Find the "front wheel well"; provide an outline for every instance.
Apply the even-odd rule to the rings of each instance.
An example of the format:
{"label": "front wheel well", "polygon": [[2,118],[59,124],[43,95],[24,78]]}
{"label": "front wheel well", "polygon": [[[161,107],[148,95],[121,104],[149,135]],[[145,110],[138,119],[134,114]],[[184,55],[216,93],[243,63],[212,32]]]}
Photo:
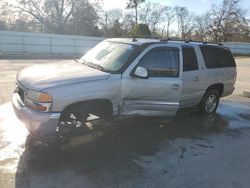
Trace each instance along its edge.
{"label": "front wheel well", "polygon": [[61,115],[62,117],[64,113],[71,110],[72,109],[78,109],[85,108],[83,109],[87,111],[87,113],[95,115],[99,117],[109,118],[112,117],[113,113],[113,109],[112,102],[108,99],[93,99],[95,100],[90,100],[77,102],[69,105],[64,108]]}

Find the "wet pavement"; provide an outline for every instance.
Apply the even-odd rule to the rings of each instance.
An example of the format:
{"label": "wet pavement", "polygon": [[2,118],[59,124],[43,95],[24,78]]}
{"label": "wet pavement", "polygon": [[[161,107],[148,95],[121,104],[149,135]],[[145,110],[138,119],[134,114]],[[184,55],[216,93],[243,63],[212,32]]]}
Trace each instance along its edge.
{"label": "wet pavement", "polygon": [[[4,76],[0,83],[1,88],[8,86],[6,91],[1,90],[5,100],[0,107],[0,188],[15,187],[19,188],[28,187],[134,187],[197,187],[201,188],[222,187],[250,187],[250,99],[240,96],[241,92],[250,88],[248,71],[250,66],[249,59],[244,63],[243,59],[239,70],[240,74],[234,95],[221,100],[217,113],[211,116],[202,116],[197,111],[181,112],[171,120],[144,118],[129,119],[110,122],[102,120],[93,121],[91,126],[103,132],[102,136],[92,142],[74,147],[70,152],[63,153],[56,150],[49,150],[35,153],[24,145],[28,133],[24,126],[15,116],[11,105],[8,101],[10,97],[10,93],[14,86],[10,85],[14,79],[14,75]],[[6,62],[5,71],[10,71],[12,67],[17,67],[12,71],[16,72],[20,67],[29,65],[24,63],[20,65],[13,60],[13,62]]]}
{"label": "wet pavement", "polygon": [[249,187],[250,183],[250,99],[236,100],[240,97],[230,97],[222,100],[217,114],[210,116],[203,116],[196,112],[182,112],[172,120],[164,120],[144,118],[129,119],[110,123],[102,120],[92,122],[94,127],[102,126],[104,134],[93,142],[77,146],[67,153],[62,153],[55,150],[34,153],[29,149],[24,147],[27,132],[23,124],[15,118],[10,102],[0,107],[0,187],[76,187],[80,186],[85,187],[206,187]]}

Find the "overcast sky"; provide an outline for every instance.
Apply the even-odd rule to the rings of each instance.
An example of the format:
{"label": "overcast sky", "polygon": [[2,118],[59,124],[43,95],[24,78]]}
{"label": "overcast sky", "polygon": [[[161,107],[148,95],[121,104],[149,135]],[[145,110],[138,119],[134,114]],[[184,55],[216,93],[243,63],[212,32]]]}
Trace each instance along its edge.
{"label": "overcast sky", "polygon": [[[205,12],[210,8],[212,4],[220,4],[224,1],[222,0],[146,0],[146,2],[150,2],[159,3],[164,5],[173,6],[184,6],[188,8],[189,10],[194,12],[198,14]],[[102,7],[106,10],[109,10],[115,8],[119,8],[124,9],[126,6],[126,2],[129,0],[103,0],[104,2],[104,7]],[[250,10],[250,0],[241,0],[241,4],[244,9]],[[250,17],[250,11],[248,11],[247,16],[248,17]]]}

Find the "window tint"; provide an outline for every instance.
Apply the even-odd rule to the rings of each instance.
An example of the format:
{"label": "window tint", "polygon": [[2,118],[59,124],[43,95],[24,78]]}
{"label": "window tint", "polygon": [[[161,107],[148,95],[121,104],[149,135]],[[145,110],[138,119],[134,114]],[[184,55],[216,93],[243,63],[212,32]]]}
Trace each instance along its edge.
{"label": "window tint", "polygon": [[142,67],[146,68],[149,72],[149,76],[154,77],[178,77],[179,75],[179,50],[174,48],[155,48],[149,52],[140,60],[139,65]]}
{"label": "window tint", "polygon": [[207,68],[214,68],[231,67],[235,67],[235,62],[233,57],[229,49],[225,48],[218,47],[212,46],[200,46],[205,62]]}
{"label": "window tint", "polygon": [[195,53],[194,48],[190,47],[182,47],[183,61],[183,71],[189,71],[196,70],[198,69],[198,65],[197,58]]}
{"label": "window tint", "polygon": [[236,65],[235,66],[235,61],[229,49],[223,48],[225,49],[221,48],[220,47],[220,51],[219,49],[221,58],[220,60],[224,67],[235,67]]}

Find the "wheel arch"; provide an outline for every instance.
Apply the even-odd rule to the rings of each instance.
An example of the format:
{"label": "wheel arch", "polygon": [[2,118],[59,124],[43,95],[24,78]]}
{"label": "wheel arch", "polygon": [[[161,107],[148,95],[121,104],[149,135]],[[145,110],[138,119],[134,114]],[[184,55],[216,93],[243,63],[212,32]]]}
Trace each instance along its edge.
{"label": "wheel arch", "polygon": [[217,84],[213,84],[208,87],[205,92],[203,96],[204,97],[207,92],[213,89],[216,89],[219,93],[219,97],[221,97],[224,91],[224,84],[222,83],[215,83]]}
{"label": "wheel arch", "polygon": [[87,100],[83,101],[75,102],[66,106],[62,111],[61,116],[63,116],[65,111],[66,112],[72,108],[80,108],[82,107],[86,108],[86,111],[89,111],[87,112],[98,116],[101,117],[109,118],[113,116],[113,105],[110,99],[102,98],[97,98],[99,99],[95,99]]}

